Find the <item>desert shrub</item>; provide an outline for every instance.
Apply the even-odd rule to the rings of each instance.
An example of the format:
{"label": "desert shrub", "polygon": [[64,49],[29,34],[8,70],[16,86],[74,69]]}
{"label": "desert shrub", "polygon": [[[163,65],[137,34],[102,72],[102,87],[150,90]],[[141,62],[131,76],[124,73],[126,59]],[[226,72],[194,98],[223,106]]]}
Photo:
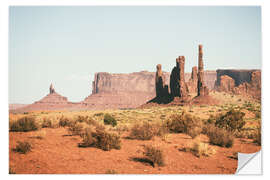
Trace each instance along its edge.
{"label": "desert shrub", "polygon": [[207,120],[207,123],[210,124],[215,124],[216,122],[217,116],[211,114]]}
{"label": "desert shrub", "polygon": [[110,132],[96,130],[96,132],[92,133],[93,138],[95,138],[94,145],[94,146],[106,151],[113,149],[121,149],[121,143],[120,136],[114,133],[108,133]]}
{"label": "desert shrub", "polygon": [[95,125],[95,130],[98,131],[103,131],[107,128],[102,124],[98,123]]}
{"label": "desert shrub", "polygon": [[118,125],[116,129],[116,130],[121,132],[128,131],[129,131],[129,127],[125,124],[121,124],[123,125]]}
{"label": "desert shrub", "polygon": [[148,158],[152,163],[154,167],[156,163],[159,166],[164,166],[165,164],[165,160],[163,151],[160,148],[156,147],[155,147],[151,145],[148,145],[144,147],[144,152],[142,153],[146,156],[147,160]]}
{"label": "desert shrub", "polygon": [[25,132],[30,131],[34,131],[39,129],[39,126],[35,120],[35,118],[31,116],[26,116],[21,118],[16,121],[12,122],[10,122],[10,131]]}
{"label": "desert shrub", "polygon": [[181,115],[176,115],[172,116],[172,118],[165,122],[165,126],[167,127],[170,132],[177,133],[185,133],[189,135],[193,138],[194,138],[202,132],[202,129],[203,125],[201,120],[200,119],[189,114],[184,111],[183,112]]}
{"label": "desert shrub", "polygon": [[83,139],[82,143],[79,144],[80,147],[96,147],[106,151],[113,149],[120,149],[121,147],[121,143],[120,136],[114,133],[110,133],[104,130],[99,130],[93,131],[92,129],[88,128],[86,128],[81,136]]}
{"label": "desert shrub", "polygon": [[148,122],[144,122],[142,123],[138,123],[134,124],[132,128],[129,136],[131,139],[148,140],[152,139],[154,136],[162,133],[159,128],[159,127],[155,125]]}
{"label": "desert shrub", "polygon": [[80,134],[80,136],[81,136],[83,140],[82,143],[79,144],[80,147],[89,147],[94,144],[94,140],[95,141],[92,135],[93,130],[91,129],[93,128],[87,127],[89,128],[85,128],[83,133]]}
{"label": "desert shrub", "polygon": [[31,147],[32,148],[30,143],[26,141],[21,142],[23,141],[18,141],[18,143],[15,149],[13,150],[20,153],[25,154],[30,151],[31,151]]}
{"label": "desert shrub", "polygon": [[245,122],[243,118],[244,116],[246,114],[238,110],[231,109],[231,110],[226,113],[227,114],[221,115],[219,116],[216,121],[215,124],[217,127],[224,128],[230,131],[237,131],[235,130],[241,131],[241,130],[245,124]]}
{"label": "desert shrub", "polygon": [[124,124],[120,124],[120,125],[115,126],[117,127],[113,127],[109,130],[115,131],[119,134],[117,135],[121,135],[124,131],[125,132],[129,131],[129,127],[128,126]]}
{"label": "desert shrub", "polygon": [[79,122],[82,123],[83,122],[89,125],[91,125],[95,126],[99,123],[91,117],[89,116],[83,116],[79,115],[78,117],[77,115],[77,118],[75,122]]}
{"label": "desert shrub", "polygon": [[240,131],[236,131],[233,133],[234,137],[241,138],[254,139],[256,136],[257,131],[255,130],[242,130]]}
{"label": "desert shrub", "polygon": [[103,113],[98,113],[94,114],[94,116],[103,116],[105,114]]}
{"label": "desert shrub", "polygon": [[82,132],[83,134],[83,130],[87,127],[89,126],[84,122],[80,123],[81,122],[78,122],[73,125],[69,126],[68,130],[71,134],[72,135],[81,135]]}
{"label": "desert shrub", "polygon": [[78,115],[76,118],[76,122],[81,122],[79,123],[86,122],[87,122],[89,117],[90,116],[86,116]]}
{"label": "desert shrub", "polygon": [[52,121],[50,119],[46,118],[44,118],[42,124],[42,128],[52,128],[53,126]]}
{"label": "desert shrub", "polygon": [[66,117],[62,116],[59,121],[59,126],[61,127],[65,127],[70,126],[75,123],[75,122],[70,119]]}
{"label": "desert shrub", "polygon": [[104,119],[104,124],[108,125],[112,125],[113,127],[117,125],[117,122],[115,118],[109,114],[105,114]]}
{"label": "desert shrub", "polygon": [[216,127],[212,125],[211,124],[208,128],[208,129],[207,133],[206,133],[209,138],[210,143],[214,145],[217,145],[223,147],[232,147],[234,141],[234,137],[233,137],[232,133],[224,129]]}

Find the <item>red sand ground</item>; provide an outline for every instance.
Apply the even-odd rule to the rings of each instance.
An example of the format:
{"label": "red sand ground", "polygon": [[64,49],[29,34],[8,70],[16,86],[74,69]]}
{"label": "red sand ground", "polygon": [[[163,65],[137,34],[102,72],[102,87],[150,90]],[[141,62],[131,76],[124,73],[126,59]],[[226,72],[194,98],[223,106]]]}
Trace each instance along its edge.
{"label": "red sand ground", "polygon": [[[184,134],[171,134],[166,143],[159,138],[154,138],[154,140],[146,141],[132,140],[125,138],[128,133],[122,134],[122,146],[121,150],[104,151],[96,148],[80,148],[76,145],[82,140],[79,136],[67,136],[67,129],[63,128],[52,129],[46,128],[46,135],[44,139],[39,139],[35,138],[37,132],[9,132],[9,158],[10,168],[18,174],[100,174],[104,174],[109,170],[113,170],[120,174],[200,174],[202,173],[217,174],[223,173],[228,174],[235,173],[237,166],[237,160],[232,158],[234,152],[253,153],[259,151],[261,147],[254,144],[250,140],[244,139],[235,139],[235,145],[231,148],[223,148],[211,145],[210,147],[216,149],[216,154],[210,157],[204,157],[199,158],[188,152],[180,151],[191,142],[191,138]],[[166,156],[166,166],[162,167],[153,167],[148,163],[135,160],[142,158],[143,145],[148,144],[158,144],[163,148]],[[11,150],[16,147],[16,142],[26,140],[31,143],[33,147],[32,151],[26,154],[20,154]],[[201,139],[207,143],[208,139],[206,136],[201,135]]]}

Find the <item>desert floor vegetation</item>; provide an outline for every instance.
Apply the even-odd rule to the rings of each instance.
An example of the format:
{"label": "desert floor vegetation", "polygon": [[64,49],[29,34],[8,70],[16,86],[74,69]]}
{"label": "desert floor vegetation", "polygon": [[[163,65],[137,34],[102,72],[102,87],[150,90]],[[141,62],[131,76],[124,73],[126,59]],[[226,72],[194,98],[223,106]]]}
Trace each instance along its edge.
{"label": "desert floor vegetation", "polygon": [[[237,159],[231,158],[233,152],[253,153],[261,149],[261,118],[260,113],[261,109],[260,102],[245,98],[236,95],[232,96],[216,92],[212,95],[225,101],[223,104],[214,106],[197,106],[193,105],[187,106],[155,107],[143,109],[109,110],[97,111],[51,111],[33,112],[9,115],[10,166],[14,172],[19,173],[103,173],[114,174],[129,173],[133,174],[160,173],[234,173],[237,166]],[[220,167],[219,161],[223,163],[223,168]]]}

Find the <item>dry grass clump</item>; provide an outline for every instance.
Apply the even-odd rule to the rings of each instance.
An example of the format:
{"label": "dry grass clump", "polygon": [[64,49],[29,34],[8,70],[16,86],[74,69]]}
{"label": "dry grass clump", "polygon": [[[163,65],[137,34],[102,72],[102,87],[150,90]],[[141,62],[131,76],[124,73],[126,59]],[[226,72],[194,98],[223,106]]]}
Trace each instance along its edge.
{"label": "dry grass clump", "polygon": [[144,122],[142,123],[138,123],[134,124],[132,128],[129,136],[131,139],[148,140],[152,139],[155,136],[162,136],[167,132],[166,127],[163,126],[157,123],[154,123]]}
{"label": "dry grass clump", "polygon": [[189,135],[193,138],[194,138],[202,132],[202,122],[200,119],[189,114],[184,111],[183,111],[181,115],[176,115],[172,116],[172,118],[165,122],[165,126],[169,129],[170,132],[177,133],[185,133]]}
{"label": "dry grass clump", "polygon": [[195,156],[199,157],[203,156],[207,156],[208,157],[214,155],[216,153],[215,149],[209,147],[208,144],[204,143],[199,140],[196,140],[193,144],[193,145],[191,149]]}
{"label": "dry grass clump", "polygon": [[121,143],[120,136],[114,133],[110,133],[105,130],[106,129],[101,130],[96,128],[95,132],[92,128],[87,128],[83,131],[85,132],[81,134],[81,136],[83,139],[82,143],[79,144],[80,147],[96,147],[106,151],[113,149],[120,149],[121,147]]}
{"label": "dry grass clump", "polygon": [[228,131],[224,129],[216,127],[212,125],[209,125],[207,130],[206,134],[209,138],[210,143],[214,145],[217,145],[222,147],[226,147],[228,148],[233,146],[234,141],[234,137],[231,132]]}
{"label": "dry grass clump", "polygon": [[34,131],[39,129],[40,127],[37,122],[36,122],[34,117],[30,116],[26,116],[24,117],[23,117],[15,121],[10,122],[10,131],[23,132]]}
{"label": "dry grass clump", "polygon": [[25,141],[18,141],[18,143],[15,149],[13,150],[20,153],[25,154],[30,151],[31,151],[32,146],[31,145],[29,142]]}
{"label": "dry grass clump", "polygon": [[196,138],[193,142],[188,145],[189,146],[182,149],[181,150],[186,152],[190,152],[196,156],[200,158],[201,156],[205,156],[209,157],[215,154],[216,152],[217,151],[213,148],[212,148],[206,143],[200,142],[202,141],[198,138]]}
{"label": "dry grass clump", "polygon": [[151,161],[154,167],[155,167],[155,163],[158,166],[164,166],[165,164],[165,160],[163,151],[160,148],[156,147],[155,147],[151,145],[147,145],[144,147],[144,151],[143,153],[146,157],[147,159]]}

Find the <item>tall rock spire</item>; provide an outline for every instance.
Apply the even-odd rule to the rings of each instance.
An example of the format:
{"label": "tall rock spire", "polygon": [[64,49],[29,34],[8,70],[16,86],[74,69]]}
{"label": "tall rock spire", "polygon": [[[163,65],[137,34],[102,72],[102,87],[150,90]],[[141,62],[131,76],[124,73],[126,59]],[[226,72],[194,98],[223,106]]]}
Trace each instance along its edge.
{"label": "tall rock spire", "polygon": [[49,90],[50,94],[55,93],[55,90],[52,84],[51,83]]}
{"label": "tall rock spire", "polygon": [[204,73],[203,56],[203,47],[200,43],[199,47],[198,64],[198,85],[197,89],[198,87],[197,95],[200,96],[204,96],[209,94],[209,90],[208,89],[205,85],[204,80]]}
{"label": "tall rock spire", "polygon": [[158,64],[156,67],[156,72],[155,83],[156,93],[156,97],[161,97],[163,95],[164,87],[164,81],[163,77],[162,68],[161,64]]}
{"label": "tall rock spire", "polygon": [[179,91],[180,97],[186,97],[188,95],[186,86],[185,81],[185,74],[184,70],[185,66],[185,57],[183,56],[179,56],[178,63],[179,61],[179,76],[180,74],[179,81],[179,87],[180,85],[179,89],[180,93]]}

